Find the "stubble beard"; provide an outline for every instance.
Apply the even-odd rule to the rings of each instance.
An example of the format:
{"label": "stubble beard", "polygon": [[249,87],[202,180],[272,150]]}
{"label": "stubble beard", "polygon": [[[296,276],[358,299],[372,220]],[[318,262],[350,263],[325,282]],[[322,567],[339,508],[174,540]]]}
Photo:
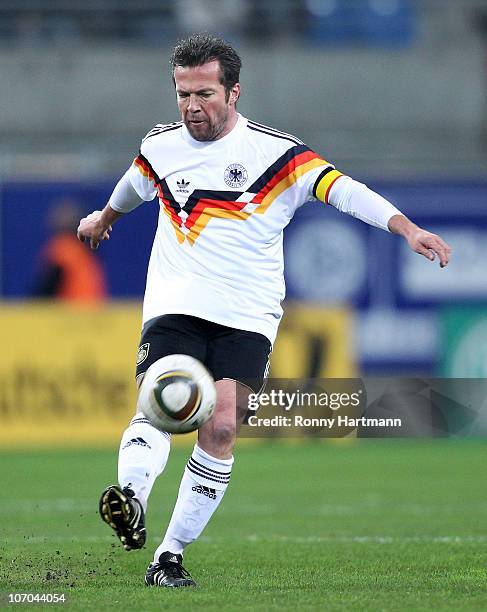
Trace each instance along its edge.
{"label": "stubble beard", "polygon": [[196,140],[201,142],[205,142],[217,140],[220,136],[220,135],[224,130],[228,120],[228,110],[226,109],[223,115],[217,118],[217,122],[213,123],[209,120],[204,124],[206,129],[202,131],[196,129],[188,120],[185,124],[191,136]]}

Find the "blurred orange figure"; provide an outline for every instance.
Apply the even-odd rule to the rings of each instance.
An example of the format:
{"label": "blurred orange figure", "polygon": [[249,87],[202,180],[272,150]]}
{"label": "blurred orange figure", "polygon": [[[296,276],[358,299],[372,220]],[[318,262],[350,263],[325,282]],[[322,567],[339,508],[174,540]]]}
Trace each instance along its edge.
{"label": "blurred orange figure", "polygon": [[95,253],[77,239],[76,230],[80,213],[80,207],[73,201],[66,198],[50,209],[47,221],[53,235],[41,251],[41,262],[42,268],[35,292],[37,297],[54,297],[64,301],[88,304],[103,301],[107,298],[107,283],[104,271]]}

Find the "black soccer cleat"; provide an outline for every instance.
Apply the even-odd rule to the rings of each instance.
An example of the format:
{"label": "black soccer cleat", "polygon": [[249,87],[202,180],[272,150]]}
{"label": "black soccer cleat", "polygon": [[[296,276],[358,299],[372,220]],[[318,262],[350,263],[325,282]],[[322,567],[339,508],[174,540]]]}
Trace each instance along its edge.
{"label": "black soccer cleat", "polygon": [[124,549],[128,551],[142,548],[146,540],[146,533],[144,517],[144,512],[141,503],[134,497],[134,493],[130,488],[126,487],[122,489],[116,485],[112,485],[106,488],[101,496],[99,504],[99,510],[101,517],[116,533],[123,545]]}
{"label": "black soccer cleat", "polygon": [[182,587],[195,587],[196,584],[187,570],[182,565],[182,555],[169,552],[165,552],[161,554],[157,563],[151,563],[146,571],[145,582],[146,586],[156,586],[173,588]]}

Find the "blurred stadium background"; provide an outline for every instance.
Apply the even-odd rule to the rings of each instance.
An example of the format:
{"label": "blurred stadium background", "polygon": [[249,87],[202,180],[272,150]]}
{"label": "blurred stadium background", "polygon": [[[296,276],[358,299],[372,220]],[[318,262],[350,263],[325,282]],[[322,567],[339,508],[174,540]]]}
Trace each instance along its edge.
{"label": "blurred stadium background", "polygon": [[[188,32],[208,29],[233,41],[243,58],[241,112],[255,120],[295,134],[342,170],[382,193],[413,219],[442,235],[455,249],[452,263],[443,271],[411,253],[396,238],[317,204],[303,206],[285,234],[287,296],[285,316],[273,357],[274,377],[353,376],[487,377],[487,102],[487,3],[481,0],[0,0],[0,441],[3,481],[0,589],[73,591],[73,609],[116,609],[136,592],[141,609],[154,609],[157,594],[141,592],[140,575],[146,561],[105,547],[113,541],[95,514],[99,490],[115,477],[117,443],[135,402],[133,375],[146,267],[157,216],[157,204],[143,206],[116,226],[112,239],[95,254],[106,281],[93,301],[46,297],[46,253],[53,253],[53,236],[71,225],[73,214],[101,208],[138,149],[141,137],[156,123],[178,120],[168,61],[174,41]],[[262,609],[285,609],[291,602],[303,609],[340,609],[348,601],[352,609],[462,609],[485,608],[485,516],[485,444],[476,442],[347,442],[338,445],[309,442],[293,448],[265,440],[256,454],[244,443],[227,503],[191,552],[194,567],[209,589],[195,594],[193,603],[231,610],[262,602]],[[153,544],[167,520],[187,451],[178,448],[161,487],[156,488],[149,524]],[[94,264],[73,254],[78,272]],[[227,555],[240,563],[230,568]]]}
{"label": "blurred stadium background", "polygon": [[454,248],[452,264],[443,271],[408,251],[401,241],[340,214],[315,205],[303,206],[285,236],[287,310],[273,359],[273,376],[361,375],[484,376],[487,371],[487,278],[484,261],[487,239],[487,104],[487,6],[483,0],[271,0],[91,1],[1,0],[0,5],[0,231],[2,320],[1,394],[2,418],[44,407],[55,418],[96,396],[101,381],[112,380],[119,394],[118,402],[130,412],[134,394],[129,382],[139,327],[140,302],[158,206],[146,204],[118,225],[111,241],[96,256],[106,274],[108,299],[97,309],[79,313],[48,298],[32,306],[56,212],[70,205],[86,212],[103,206],[114,184],[134,157],[142,136],[156,123],[179,119],[167,60],[173,43],[187,32],[206,29],[221,33],[235,43],[243,58],[241,112],[259,121],[296,134],[342,170],[378,190],[419,223],[441,233]]}

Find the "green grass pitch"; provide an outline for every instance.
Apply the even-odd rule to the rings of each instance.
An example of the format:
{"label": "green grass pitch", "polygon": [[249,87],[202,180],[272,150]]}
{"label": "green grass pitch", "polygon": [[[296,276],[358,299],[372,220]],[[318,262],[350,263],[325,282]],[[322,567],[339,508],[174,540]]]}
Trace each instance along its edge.
{"label": "green grass pitch", "polygon": [[200,587],[171,591],[143,586],[144,571],[164,531],[173,505],[189,448],[174,448],[166,471],[155,484],[148,513],[148,546],[144,550],[126,553],[96,512],[100,490],[116,479],[116,450],[5,451],[0,454],[2,481],[0,504],[0,607],[7,605],[7,593],[66,593],[67,608],[75,610],[298,610],[487,610],[487,530],[486,443],[479,441],[373,441],[240,444],[231,484],[224,501],[200,540],[187,549],[185,563]]}

